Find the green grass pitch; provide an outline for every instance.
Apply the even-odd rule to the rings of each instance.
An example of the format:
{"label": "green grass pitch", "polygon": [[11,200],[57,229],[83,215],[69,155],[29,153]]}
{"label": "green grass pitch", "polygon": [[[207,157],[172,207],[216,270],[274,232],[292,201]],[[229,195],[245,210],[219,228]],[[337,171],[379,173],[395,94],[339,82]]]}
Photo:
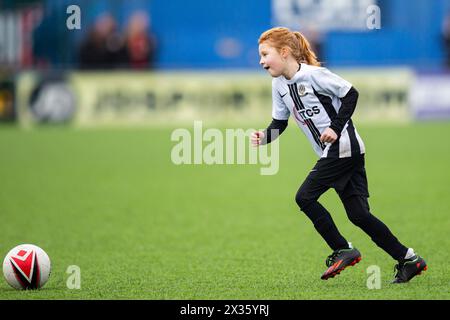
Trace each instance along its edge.
{"label": "green grass pitch", "polygon": [[[371,212],[384,222],[405,245],[412,247],[426,259],[430,269],[406,285],[391,285],[394,261],[348,220],[335,192],[331,189],[320,200],[328,208],[340,230],[362,253],[363,261],[334,278],[323,282],[320,277],[325,268],[324,260],[331,251],[315,231],[311,223],[297,207],[293,196],[316,160],[314,153],[301,132],[292,123],[280,139],[280,169],[277,175],[263,177],[259,173],[260,165],[174,165],[169,156],[175,142],[170,141],[170,128],[79,130],[64,128],[41,128],[29,131],[9,126],[0,127],[0,259],[13,247],[22,243],[33,243],[45,249],[52,261],[52,274],[44,288],[36,291],[16,291],[0,280],[0,299],[449,299],[450,197],[450,123],[429,123],[402,125],[359,125],[358,129],[366,144],[366,165],[369,183]],[[81,290],[71,290],[66,287],[68,265],[81,267]],[[372,265],[380,266],[382,288],[369,290],[366,284],[368,277],[367,268]]]}

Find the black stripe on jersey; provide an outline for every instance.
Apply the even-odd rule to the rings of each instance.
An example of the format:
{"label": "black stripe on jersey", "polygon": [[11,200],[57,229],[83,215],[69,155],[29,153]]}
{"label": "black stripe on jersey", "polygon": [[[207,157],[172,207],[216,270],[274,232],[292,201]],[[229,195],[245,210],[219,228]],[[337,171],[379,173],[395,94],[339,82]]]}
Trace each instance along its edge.
{"label": "black stripe on jersey", "polygon": [[348,134],[349,134],[352,156],[355,155],[359,155],[361,152],[359,143],[356,137],[355,130],[351,118],[348,123],[347,130]]}
{"label": "black stripe on jersey", "polygon": [[[325,144],[320,141],[320,132],[315,126],[312,120],[310,119],[305,119],[303,116],[302,118],[307,125],[315,141],[322,150],[326,149],[325,148]],[[305,108],[299,96],[298,95],[297,86],[295,82],[294,84],[290,84],[288,85],[290,93],[290,95],[294,102],[294,105],[297,111],[302,110],[306,109]]]}
{"label": "black stripe on jersey", "polygon": [[[318,144],[322,149],[322,150],[326,148],[325,144],[320,141],[321,132],[320,134],[320,132],[315,125],[312,119],[305,119],[305,123],[306,121],[308,125],[309,124],[310,129],[313,134],[315,133],[317,138]],[[302,109],[306,109],[303,104],[299,95],[297,88],[297,84],[295,82],[293,85],[294,90],[293,91],[295,96],[300,104],[300,105]]]}
{"label": "black stripe on jersey", "polygon": [[[319,131],[312,120],[313,119],[304,119],[304,120],[311,132],[316,142],[323,151],[326,148],[325,144],[320,141],[320,137],[321,135]],[[293,93],[302,110],[303,110],[307,109],[304,106],[298,93],[296,84],[294,84],[293,87]]]}
{"label": "black stripe on jersey", "polygon": [[332,99],[329,97],[325,95],[320,94],[316,91],[314,87],[312,87],[315,95],[318,99],[324,108],[328,115],[331,122],[337,115],[337,113],[332,104]]}
{"label": "black stripe on jersey", "polygon": [[327,158],[339,158],[339,154],[340,136],[336,141],[332,143],[329,149],[327,154]]}
{"label": "black stripe on jersey", "polygon": [[[329,97],[325,95],[320,94],[316,91],[314,87],[312,87],[315,95],[318,99],[322,105],[327,114],[330,119],[330,123],[337,115],[337,113],[332,104],[332,99]],[[339,141],[340,137],[338,137],[338,139],[331,145],[329,151],[328,149],[327,157],[334,158],[338,158],[339,156]]]}

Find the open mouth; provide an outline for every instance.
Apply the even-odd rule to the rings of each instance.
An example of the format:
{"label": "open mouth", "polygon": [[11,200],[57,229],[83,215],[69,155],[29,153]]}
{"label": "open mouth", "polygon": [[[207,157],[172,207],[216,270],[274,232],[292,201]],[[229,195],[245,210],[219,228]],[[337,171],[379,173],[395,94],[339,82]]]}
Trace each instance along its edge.
{"label": "open mouth", "polygon": [[265,69],[266,70],[267,70],[271,67],[267,66],[263,68]]}

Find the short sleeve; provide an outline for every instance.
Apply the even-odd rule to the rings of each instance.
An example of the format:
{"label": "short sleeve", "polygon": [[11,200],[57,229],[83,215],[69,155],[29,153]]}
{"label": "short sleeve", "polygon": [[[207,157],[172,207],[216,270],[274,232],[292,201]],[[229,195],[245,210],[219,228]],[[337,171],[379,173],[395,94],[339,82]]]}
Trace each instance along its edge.
{"label": "short sleeve", "polygon": [[326,68],[320,67],[311,72],[311,82],[314,89],[320,93],[329,95],[330,96],[336,96],[340,98],[344,97],[348,92],[352,86],[352,84],[339,76],[333,73]]}
{"label": "short sleeve", "polygon": [[272,84],[272,117],[273,119],[282,120],[288,120],[290,115],[290,112],[283,100],[281,96],[279,91],[278,91],[275,79],[273,79]]}

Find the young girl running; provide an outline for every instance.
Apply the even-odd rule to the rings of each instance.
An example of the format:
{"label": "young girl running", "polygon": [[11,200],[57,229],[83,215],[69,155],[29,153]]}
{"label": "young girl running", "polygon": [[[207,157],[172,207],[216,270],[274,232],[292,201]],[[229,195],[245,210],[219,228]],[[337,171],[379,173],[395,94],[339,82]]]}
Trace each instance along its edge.
{"label": "young girl running", "polygon": [[385,224],[371,214],[368,202],[369,195],[364,160],[365,146],[351,119],[358,99],[358,92],[350,83],[320,65],[306,38],[300,32],[293,32],[286,28],[273,28],[263,33],[259,39],[260,64],[273,77],[272,84],[272,121],[266,130],[252,133],[251,140],[255,146],[269,143],[278,137],[288,125],[288,119],[290,114],[311,143],[313,148],[320,158],[299,189],[295,198],[298,205],[312,222],[315,228],[334,252],[326,259],[327,269],[320,278],[326,280],[337,275],[347,267],[358,263],[361,259],[361,254],[340,234],[329,213],[318,201],[319,197],[330,188],[334,188],[340,197],[350,221],[367,233],[375,243],[397,261],[394,283],[402,283],[407,282],[427,268],[425,260],[416,254],[412,248],[405,247],[392,233]]}

